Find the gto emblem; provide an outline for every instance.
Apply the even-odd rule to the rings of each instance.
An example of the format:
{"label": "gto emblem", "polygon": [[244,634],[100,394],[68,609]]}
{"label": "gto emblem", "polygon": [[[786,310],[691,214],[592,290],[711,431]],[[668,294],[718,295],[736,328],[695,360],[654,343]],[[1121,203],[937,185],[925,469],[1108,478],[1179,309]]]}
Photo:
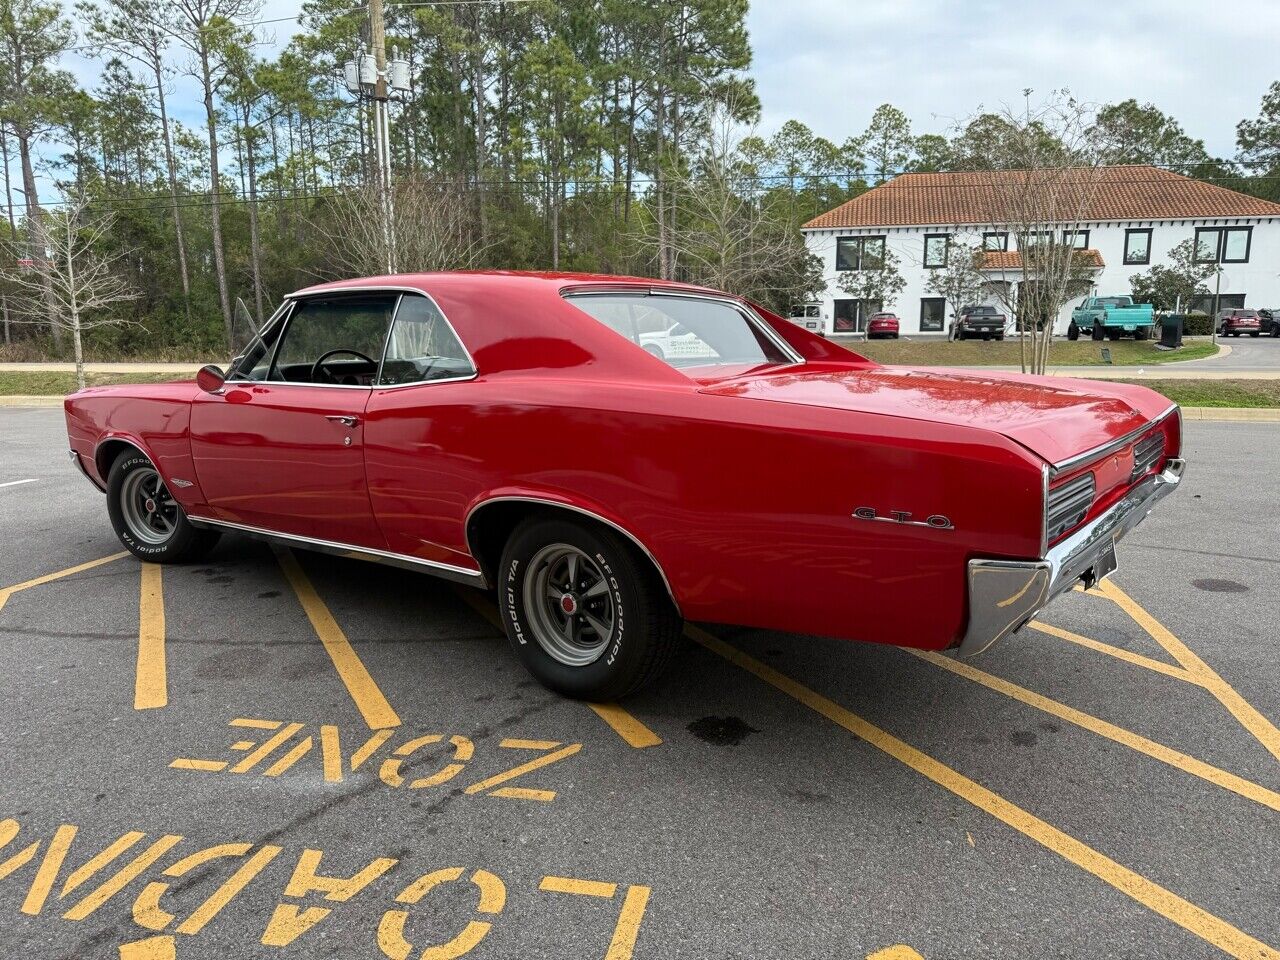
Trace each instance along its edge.
{"label": "gto emblem", "polygon": [[923,522],[910,519],[913,515],[909,512],[897,510],[888,511],[887,515],[879,515],[873,507],[860,507],[855,509],[852,515],[859,519],[890,522],[908,525],[927,527],[940,530],[953,530],[954,526],[948,517],[936,514],[928,516]]}

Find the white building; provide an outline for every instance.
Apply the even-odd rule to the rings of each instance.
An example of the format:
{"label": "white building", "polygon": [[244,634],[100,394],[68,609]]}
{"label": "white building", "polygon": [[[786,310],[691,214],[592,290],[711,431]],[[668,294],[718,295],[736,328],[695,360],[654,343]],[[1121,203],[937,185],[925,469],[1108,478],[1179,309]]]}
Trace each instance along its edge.
{"label": "white building", "polygon": [[[985,301],[1009,314],[1021,276],[1017,239],[991,217],[992,198],[1006,172],[904,174],[809,221],[803,228],[809,250],[821,259],[827,287],[820,304],[827,333],[860,333],[871,313],[884,308],[899,315],[902,334],[946,331],[952,307],[927,286],[932,271],[945,265],[954,244],[965,243],[984,249],[983,272],[990,278]],[[1095,172],[1083,215],[1055,239],[1088,251],[1094,267],[1094,296],[1130,294],[1130,276],[1167,262],[1170,249],[1191,238],[1201,259],[1221,264],[1219,307],[1280,307],[1280,205],[1149,166],[1112,166]],[[891,303],[862,302],[842,292],[837,282],[842,271],[859,269],[864,258],[873,265],[882,247],[897,255],[905,287]],[[1063,333],[1080,296],[1063,307],[1055,328]],[[1192,308],[1211,310],[1211,301]],[[1001,284],[1013,284],[1009,292],[1001,291]]]}

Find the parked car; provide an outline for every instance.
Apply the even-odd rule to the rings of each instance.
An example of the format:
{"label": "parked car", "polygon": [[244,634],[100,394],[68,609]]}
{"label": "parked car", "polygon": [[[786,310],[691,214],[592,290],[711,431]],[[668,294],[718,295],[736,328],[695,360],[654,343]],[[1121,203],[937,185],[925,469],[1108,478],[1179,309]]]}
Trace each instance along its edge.
{"label": "parked car", "polygon": [[886,338],[898,339],[899,335],[900,324],[898,316],[891,312],[881,312],[872,315],[867,326],[867,339]]}
{"label": "parked car", "polygon": [[680,360],[713,359],[718,356],[713,348],[695,333],[678,323],[674,323],[656,332],[644,333],[639,334],[639,343],[644,349],[660,359],[670,358]]}
{"label": "parked car", "polygon": [[[514,655],[545,685],[572,696],[602,700],[619,698],[655,677],[676,651],[685,619],[975,654],[1015,630],[1075,583],[1093,584],[1116,568],[1116,543],[1179,483],[1183,468],[1179,409],[1150,389],[1121,383],[882,367],[740,298],[673,282],[559,274],[461,273],[409,275],[332,283],[292,293],[226,371],[207,365],[192,382],[87,388],[64,401],[71,460],[106,496],[107,515],[124,547],[148,563],[195,561],[226,532],[386,563],[495,591]],[[705,354],[657,356],[644,348],[647,324],[688,332],[710,348]]]}
{"label": "parked car", "polygon": [[979,335],[984,340],[1003,340],[1008,323],[1007,317],[991,306],[981,305],[963,306],[956,321],[955,339],[962,340]]}
{"label": "parked car", "polygon": [[1280,308],[1274,308],[1270,309],[1261,309],[1258,311],[1261,322],[1261,333],[1274,337],[1280,337]]}
{"label": "parked car", "polygon": [[1217,316],[1218,334],[1222,336],[1231,336],[1238,337],[1243,334],[1247,334],[1253,337],[1259,337],[1262,330],[1262,321],[1258,311],[1253,309],[1232,308],[1220,310]]}
{"label": "parked car", "polygon": [[1137,340],[1145,340],[1150,337],[1154,326],[1154,310],[1151,304],[1135,304],[1130,296],[1088,297],[1074,310],[1068,328],[1068,339],[1077,340],[1082,333],[1088,333],[1094,341],[1106,339],[1116,340],[1125,335],[1131,335]]}
{"label": "parked car", "polygon": [[825,319],[822,313],[821,304],[816,302],[811,302],[794,305],[790,308],[789,315],[791,322],[819,336],[826,336]]}

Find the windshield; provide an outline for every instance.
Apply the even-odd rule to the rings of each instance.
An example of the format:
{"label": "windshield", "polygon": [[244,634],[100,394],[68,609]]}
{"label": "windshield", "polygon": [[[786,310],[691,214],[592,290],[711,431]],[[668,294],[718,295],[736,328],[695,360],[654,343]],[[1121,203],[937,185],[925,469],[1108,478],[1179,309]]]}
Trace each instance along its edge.
{"label": "windshield", "polygon": [[1111,297],[1099,298],[1097,301],[1098,304],[1103,306],[1124,307],[1131,306],[1132,302],[1131,298],[1127,296],[1120,296],[1118,297]]}
{"label": "windshield", "polygon": [[743,310],[731,303],[703,298],[653,294],[637,292],[570,296],[567,301],[672,367],[785,364],[799,362],[767,333],[760,322],[751,320]]}

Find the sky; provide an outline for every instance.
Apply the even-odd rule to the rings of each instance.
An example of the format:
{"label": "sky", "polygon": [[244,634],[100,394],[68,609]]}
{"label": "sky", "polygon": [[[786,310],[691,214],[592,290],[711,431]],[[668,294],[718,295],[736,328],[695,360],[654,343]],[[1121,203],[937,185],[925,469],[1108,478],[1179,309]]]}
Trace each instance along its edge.
{"label": "sky", "polygon": [[[1276,38],[1280,36],[1280,2],[1273,0],[1099,0],[950,0],[752,0],[748,23],[755,58],[751,70],[763,108],[759,132],[767,135],[789,119],[798,119],[835,143],[862,132],[877,105],[891,102],[909,115],[915,133],[950,133],[957,124],[981,110],[1019,104],[1024,87],[1034,89],[1033,99],[1065,87],[1079,99],[1100,104],[1132,98],[1153,104],[1173,116],[1215,156],[1234,156],[1236,123],[1257,116],[1262,95],[1276,78]],[[202,108],[194,81],[179,77],[170,105],[173,116],[192,127],[203,122]],[[292,20],[264,26],[271,39],[258,52],[269,55],[285,43],[297,27]],[[82,85],[93,88],[100,64],[74,55],[65,62]],[[296,16],[301,0],[264,0],[262,20]]]}

